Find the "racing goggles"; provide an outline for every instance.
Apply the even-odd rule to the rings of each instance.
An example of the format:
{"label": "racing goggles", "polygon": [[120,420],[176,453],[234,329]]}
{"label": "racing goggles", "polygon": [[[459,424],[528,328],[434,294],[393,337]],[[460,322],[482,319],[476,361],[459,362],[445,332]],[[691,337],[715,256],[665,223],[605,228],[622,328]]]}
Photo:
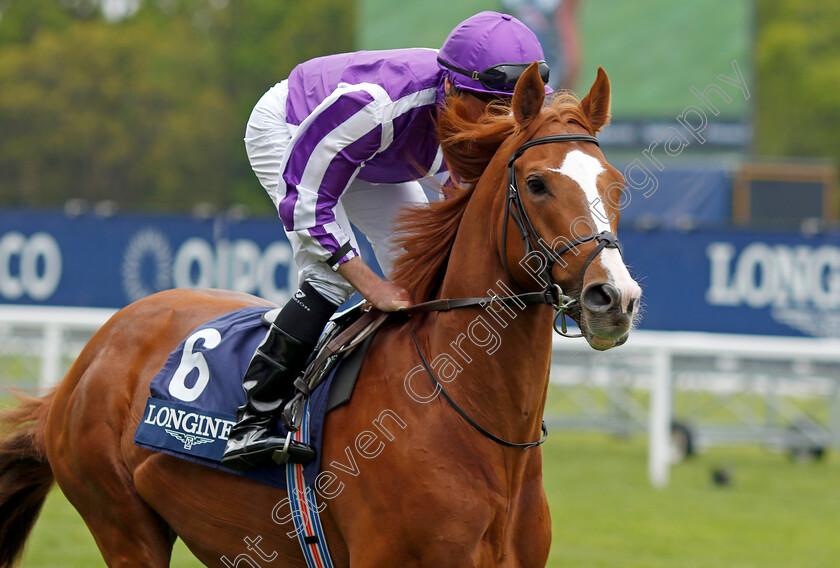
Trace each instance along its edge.
{"label": "racing goggles", "polygon": [[[474,80],[481,82],[482,86],[491,91],[499,91],[509,93],[513,93],[517,81],[530,64],[526,63],[502,63],[487,68],[482,72],[466,70],[449,63],[438,57],[437,61],[443,66],[455,72],[469,77]],[[541,79],[544,83],[548,83],[550,68],[544,60],[539,60],[538,67]]]}

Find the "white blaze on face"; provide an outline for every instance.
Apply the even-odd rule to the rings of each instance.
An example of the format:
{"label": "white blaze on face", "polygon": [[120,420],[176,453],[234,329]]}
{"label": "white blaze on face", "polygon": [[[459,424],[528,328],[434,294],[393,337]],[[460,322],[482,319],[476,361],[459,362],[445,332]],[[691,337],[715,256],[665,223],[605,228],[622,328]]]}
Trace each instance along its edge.
{"label": "white blaze on face", "polygon": [[[578,150],[573,150],[567,154],[560,168],[548,168],[570,178],[579,185],[590,208],[590,216],[597,232],[612,231],[609,222],[610,218],[607,213],[597,187],[598,176],[606,170],[597,158]],[[608,275],[611,284],[617,288],[621,295],[622,308],[626,309],[629,301],[641,295],[641,291],[638,285],[630,276],[618,250],[613,248],[604,248],[596,259]]]}

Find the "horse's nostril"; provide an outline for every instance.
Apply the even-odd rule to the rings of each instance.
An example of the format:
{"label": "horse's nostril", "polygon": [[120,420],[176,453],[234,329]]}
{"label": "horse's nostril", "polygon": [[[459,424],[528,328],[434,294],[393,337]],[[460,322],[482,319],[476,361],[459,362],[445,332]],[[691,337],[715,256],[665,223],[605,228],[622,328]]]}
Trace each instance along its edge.
{"label": "horse's nostril", "polygon": [[619,297],[619,292],[615,287],[609,284],[595,284],[588,287],[584,292],[582,298],[582,302],[585,307],[592,311],[605,311],[617,304]]}

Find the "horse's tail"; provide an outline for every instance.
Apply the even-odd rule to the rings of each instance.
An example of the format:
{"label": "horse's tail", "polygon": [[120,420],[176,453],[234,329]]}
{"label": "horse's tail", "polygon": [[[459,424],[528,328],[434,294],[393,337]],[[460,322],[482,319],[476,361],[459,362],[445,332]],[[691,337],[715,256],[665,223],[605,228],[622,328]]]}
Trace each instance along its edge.
{"label": "horse's tail", "polygon": [[45,452],[45,432],[46,418],[55,393],[51,392],[43,398],[19,397],[22,403],[16,407],[0,412],[0,568],[11,568],[20,555],[54,480]]}

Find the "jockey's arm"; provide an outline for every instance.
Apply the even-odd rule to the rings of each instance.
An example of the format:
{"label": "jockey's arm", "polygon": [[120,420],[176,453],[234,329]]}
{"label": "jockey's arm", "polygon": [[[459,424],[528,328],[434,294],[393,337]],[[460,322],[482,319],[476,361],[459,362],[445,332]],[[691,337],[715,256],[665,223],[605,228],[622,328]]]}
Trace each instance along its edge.
{"label": "jockey's arm", "polygon": [[[305,249],[318,259],[327,260],[349,241],[349,237],[336,221],[334,210],[341,195],[352,181],[363,164],[382,150],[382,114],[373,94],[362,86],[349,86],[337,91],[314,111],[293,137],[283,176],[287,189],[278,211],[287,229],[297,232]],[[358,255],[358,251],[351,249],[344,257],[336,269],[364,298],[383,311],[395,311],[410,304],[407,292],[376,275]],[[312,139],[320,142],[311,145]],[[302,193],[308,198],[298,198]]]}
{"label": "jockey's arm", "polygon": [[390,282],[382,279],[374,272],[367,265],[358,255],[339,265],[336,271],[354,286],[361,295],[378,309],[382,311],[396,311],[411,304],[408,294],[405,290]]}

